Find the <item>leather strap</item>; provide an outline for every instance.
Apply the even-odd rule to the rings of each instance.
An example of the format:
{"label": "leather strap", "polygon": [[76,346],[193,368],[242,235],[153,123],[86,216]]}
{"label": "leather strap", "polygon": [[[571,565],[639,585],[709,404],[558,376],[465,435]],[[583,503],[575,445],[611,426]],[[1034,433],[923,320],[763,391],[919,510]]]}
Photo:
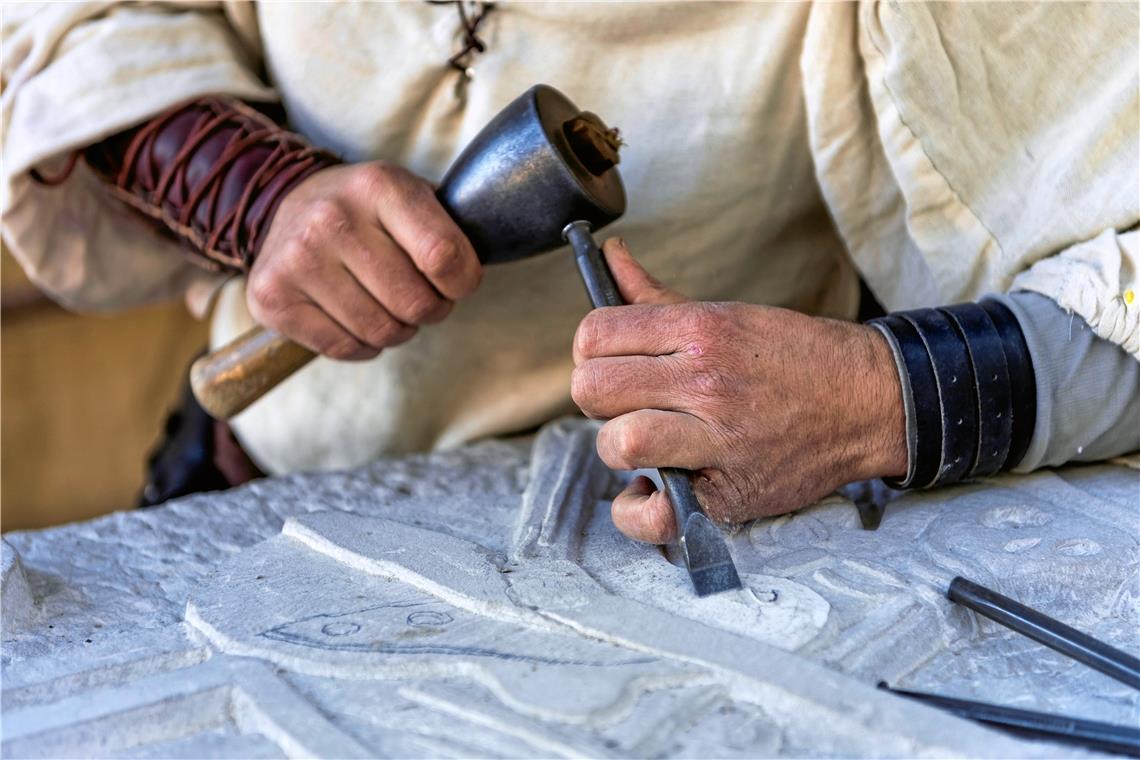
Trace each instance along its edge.
{"label": "leather strap", "polygon": [[892,314],[872,321],[871,324],[880,325],[902,363],[906,375],[904,389],[909,389],[914,415],[913,441],[908,441],[909,458],[907,475],[903,478],[888,478],[883,481],[893,488],[924,488],[932,484],[937,476],[941,458],[942,422],[937,383],[929,354],[920,336],[911,323],[900,316]]}
{"label": "leather strap", "polygon": [[1012,422],[1010,449],[1002,469],[1011,469],[1021,462],[1029,446],[1035,428],[1037,408],[1036,381],[1031,356],[1019,323],[1013,313],[999,301],[985,298],[980,304],[990,318],[1001,339],[1009,374],[1012,393]]}
{"label": "leather strap", "polygon": [[979,304],[961,304],[935,309],[921,309],[891,314],[870,322],[887,336],[899,366],[908,415],[908,473],[904,479],[886,479],[887,485],[898,488],[921,488],[952,483],[966,478],[986,476],[1018,465],[1030,444],[1036,419],[1036,384],[1031,358],[1021,328],[1012,312],[997,300],[986,300]]}
{"label": "leather strap", "polygon": [[1012,431],[1012,393],[1002,340],[985,310],[979,304],[965,303],[939,309],[951,319],[966,348],[977,390],[975,394],[978,436],[975,456],[968,473],[968,477],[984,477],[998,473],[1008,457]]}
{"label": "leather strap", "polygon": [[903,312],[899,314],[913,325],[923,341],[931,359],[937,384],[942,428],[941,450],[937,476],[931,485],[958,482],[968,473],[976,454],[978,423],[976,409],[977,386],[973,376],[965,344],[946,315],[934,308]]}

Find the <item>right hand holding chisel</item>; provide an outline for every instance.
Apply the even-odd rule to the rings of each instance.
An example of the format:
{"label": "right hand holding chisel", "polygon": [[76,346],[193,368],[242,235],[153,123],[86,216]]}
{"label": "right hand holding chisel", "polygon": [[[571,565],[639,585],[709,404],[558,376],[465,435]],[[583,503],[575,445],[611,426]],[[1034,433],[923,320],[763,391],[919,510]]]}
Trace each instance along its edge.
{"label": "right hand holding chisel", "polygon": [[[876,329],[854,323],[811,317],[784,309],[740,303],[692,302],[656,281],[635,261],[622,240],[610,239],[602,248],[619,291],[630,306],[596,309],[583,319],[575,337],[572,397],[586,415],[607,421],[596,438],[599,455],[614,470],[672,467],[694,471],[693,488],[705,512],[716,521],[732,523],[789,512],[812,503],[845,483],[906,471],[905,421],[899,381],[889,347]],[[658,544],[670,542],[678,531],[670,504],[648,479],[637,478],[614,501],[612,513],[616,527],[631,538]]]}

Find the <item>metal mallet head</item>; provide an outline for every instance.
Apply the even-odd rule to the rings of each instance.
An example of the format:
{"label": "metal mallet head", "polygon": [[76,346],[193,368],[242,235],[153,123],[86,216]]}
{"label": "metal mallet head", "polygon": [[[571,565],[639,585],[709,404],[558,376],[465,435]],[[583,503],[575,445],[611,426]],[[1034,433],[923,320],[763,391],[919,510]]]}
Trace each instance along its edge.
{"label": "metal mallet head", "polygon": [[494,264],[526,258],[563,246],[562,228],[571,221],[587,220],[596,230],[618,219],[626,209],[626,194],[616,164],[618,160],[616,130],[609,130],[595,114],[581,111],[560,92],[546,85],[536,85],[508,105],[478,134],[453,163],[441,183],[437,196],[471,241],[484,264]]}

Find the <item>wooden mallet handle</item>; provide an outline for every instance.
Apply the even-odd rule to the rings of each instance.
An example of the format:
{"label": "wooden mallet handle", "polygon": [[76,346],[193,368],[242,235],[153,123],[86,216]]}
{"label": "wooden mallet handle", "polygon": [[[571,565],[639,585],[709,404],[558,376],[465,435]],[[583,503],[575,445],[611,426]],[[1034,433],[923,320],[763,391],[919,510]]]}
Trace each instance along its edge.
{"label": "wooden mallet handle", "polygon": [[315,353],[276,332],[260,326],[255,326],[219,349],[200,358],[191,367],[190,380],[193,393],[201,405],[213,418],[221,420],[229,419],[245,409],[281,382],[315,358]]}

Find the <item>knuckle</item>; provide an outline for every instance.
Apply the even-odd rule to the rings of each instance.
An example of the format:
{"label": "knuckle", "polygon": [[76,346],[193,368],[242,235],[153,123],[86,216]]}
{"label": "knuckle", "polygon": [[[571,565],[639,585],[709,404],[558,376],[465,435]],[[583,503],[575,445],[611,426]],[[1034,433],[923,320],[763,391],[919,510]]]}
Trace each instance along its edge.
{"label": "knuckle", "polygon": [[255,317],[276,315],[286,310],[292,301],[288,288],[280,278],[271,276],[262,276],[260,277],[252,278],[247,287],[247,300]]}
{"label": "knuckle", "polygon": [[384,348],[397,344],[403,331],[401,325],[389,318],[369,319],[365,334],[361,336],[368,345],[374,348]]}
{"label": "knuckle", "polygon": [[281,253],[281,259],[285,269],[294,272],[308,272],[315,269],[320,256],[315,238],[306,229],[302,231],[301,238],[286,244]]}
{"label": "knuckle", "polygon": [[613,435],[613,444],[620,459],[629,464],[635,464],[644,460],[648,452],[650,437],[643,426],[626,422],[622,422],[617,425]]}
{"label": "knuckle", "polygon": [[581,407],[591,407],[601,394],[602,375],[595,367],[588,363],[575,368],[571,377],[571,394],[574,401]]}
{"label": "knuckle", "polygon": [[706,343],[711,338],[723,331],[723,310],[718,304],[698,302],[686,305],[686,312],[683,321],[684,328],[689,337],[699,345]]}
{"label": "knuckle", "polygon": [[307,210],[302,226],[300,238],[304,247],[311,248],[316,247],[327,240],[341,236],[351,228],[351,221],[349,213],[342,202],[334,199],[324,198],[313,201]]}
{"label": "knuckle", "polygon": [[420,294],[411,299],[405,309],[407,320],[415,324],[423,324],[438,321],[444,317],[449,311],[447,302],[431,294]]}
{"label": "knuckle", "polygon": [[425,189],[430,193],[430,187],[421,179],[411,172],[399,165],[383,162],[375,162],[369,165],[369,171],[366,175],[365,180],[374,197],[384,199],[390,202],[397,201],[404,203],[409,203],[421,198]]}
{"label": "knuckle", "polygon": [[393,166],[381,161],[372,161],[356,167],[355,178],[363,191],[376,191],[380,189],[390,181]]}
{"label": "knuckle", "polygon": [[721,398],[732,393],[734,384],[732,373],[719,366],[709,366],[691,375],[691,387],[695,393],[707,398]]}
{"label": "knuckle", "polygon": [[408,183],[408,179],[414,175],[399,166],[382,161],[373,161],[358,167],[357,180],[360,190],[373,198],[389,197],[406,191],[405,187]]}
{"label": "knuckle", "polygon": [[598,318],[595,312],[591,312],[584,317],[579,324],[574,337],[574,346],[578,355],[584,358],[589,358],[593,356],[598,344]]}
{"label": "knuckle", "polygon": [[620,437],[620,424],[618,420],[612,420],[604,425],[597,433],[596,448],[599,456],[607,466],[613,469],[628,469],[627,461],[621,452]]}

